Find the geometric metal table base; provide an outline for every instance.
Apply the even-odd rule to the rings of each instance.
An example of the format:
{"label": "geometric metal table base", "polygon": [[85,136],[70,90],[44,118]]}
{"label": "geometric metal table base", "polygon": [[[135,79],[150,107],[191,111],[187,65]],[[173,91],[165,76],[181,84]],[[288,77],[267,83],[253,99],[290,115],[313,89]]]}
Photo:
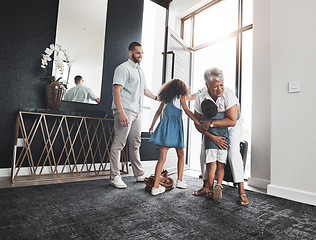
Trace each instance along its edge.
{"label": "geometric metal table base", "polygon": [[[16,124],[15,143],[13,153],[11,179],[13,183],[16,182],[40,181],[94,176],[109,175],[109,163],[110,149],[113,139],[113,119],[78,116],[35,112],[19,111]],[[128,145],[121,151],[121,171],[128,174]]]}

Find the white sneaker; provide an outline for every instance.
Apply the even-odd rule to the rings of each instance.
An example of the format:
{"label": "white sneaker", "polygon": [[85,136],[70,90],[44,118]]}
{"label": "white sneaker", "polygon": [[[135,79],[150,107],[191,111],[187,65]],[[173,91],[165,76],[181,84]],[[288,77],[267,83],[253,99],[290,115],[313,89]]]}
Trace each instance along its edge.
{"label": "white sneaker", "polygon": [[111,180],[111,185],[117,188],[127,188],[127,185],[122,181],[121,176],[115,176],[113,180]]}
{"label": "white sneaker", "polygon": [[187,187],[187,185],[182,181],[178,179],[176,182],[176,186],[177,188],[186,189]]}
{"label": "white sneaker", "polygon": [[136,182],[144,182],[145,176],[145,174],[144,174],[141,176],[136,177]]}
{"label": "white sneaker", "polygon": [[151,190],[151,194],[154,196],[156,196],[157,195],[165,192],[165,187],[164,187],[160,185],[159,186],[158,188],[154,188],[154,186]]}

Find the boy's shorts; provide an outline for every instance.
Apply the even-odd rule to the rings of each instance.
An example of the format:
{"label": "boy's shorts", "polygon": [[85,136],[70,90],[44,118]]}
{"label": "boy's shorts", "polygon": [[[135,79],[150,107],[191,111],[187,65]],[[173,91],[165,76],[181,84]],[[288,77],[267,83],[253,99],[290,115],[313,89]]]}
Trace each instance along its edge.
{"label": "boy's shorts", "polygon": [[228,151],[227,150],[215,149],[207,149],[205,150],[206,158],[206,163],[209,163],[218,161],[218,162],[226,164]]}

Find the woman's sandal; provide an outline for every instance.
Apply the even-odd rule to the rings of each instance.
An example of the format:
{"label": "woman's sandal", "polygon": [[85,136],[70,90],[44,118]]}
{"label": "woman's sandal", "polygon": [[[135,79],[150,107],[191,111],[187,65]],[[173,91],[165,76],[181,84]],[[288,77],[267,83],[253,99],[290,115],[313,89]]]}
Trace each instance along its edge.
{"label": "woman's sandal", "polygon": [[242,206],[245,206],[249,204],[249,200],[247,198],[246,194],[240,194],[239,197],[238,204]]}
{"label": "woman's sandal", "polygon": [[213,199],[218,201],[219,200],[223,199],[222,198],[222,188],[223,188],[220,184],[216,184],[214,188],[214,194]]}
{"label": "woman's sandal", "polygon": [[196,191],[195,191],[192,193],[194,196],[198,196],[203,195],[203,194],[208,192],[210,190],[207,188],[202,188],[204,187],[201,188]]}
{"label": "woman's sandal", "polygon": [[206,192],[206,197],[209,198],[213,199],[214,194],[212,190]]}

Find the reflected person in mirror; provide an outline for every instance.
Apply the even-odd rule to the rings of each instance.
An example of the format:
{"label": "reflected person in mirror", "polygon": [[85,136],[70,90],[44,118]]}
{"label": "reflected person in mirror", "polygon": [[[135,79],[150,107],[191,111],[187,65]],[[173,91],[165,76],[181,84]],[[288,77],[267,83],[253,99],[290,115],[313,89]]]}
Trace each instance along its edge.
{"label": "reflected person in mirror", "polygon": [[88,103],[90,99],[91,100],[94,101],[98,103],[100,102],[100,98],[95,95],[91,89],[83,85],[84,81],[84,80],[81,75],[77,75],[74,79],[76,86],[73,87],[66,92],[63,100],[70,101],[80,102],[84,103]]}
{"label": "reflected person in mirror", "polygon": [[113,98],[112,107],[114,118],[114,137],[110,153],[110,165],[111,185],[117,188],[127,188],[126,184],[121,179],[119,166],[120,164],[120,154],[126,143],[127,139],[129,144],[129,156],[132,168],[132,170],[137,182],[144,182],[145,175],[140,158],[139,150],[141,143],[141,114],[143,107],[143,103],[144,95],[154,100],[158,98],[148,90],[146,85],[144,73],[140,67],[140,63],[143,57],[143,49],[140,43],[136,42],[131,42],[128,48],[130,58],[118,66],[115,70],[113,78]]}

